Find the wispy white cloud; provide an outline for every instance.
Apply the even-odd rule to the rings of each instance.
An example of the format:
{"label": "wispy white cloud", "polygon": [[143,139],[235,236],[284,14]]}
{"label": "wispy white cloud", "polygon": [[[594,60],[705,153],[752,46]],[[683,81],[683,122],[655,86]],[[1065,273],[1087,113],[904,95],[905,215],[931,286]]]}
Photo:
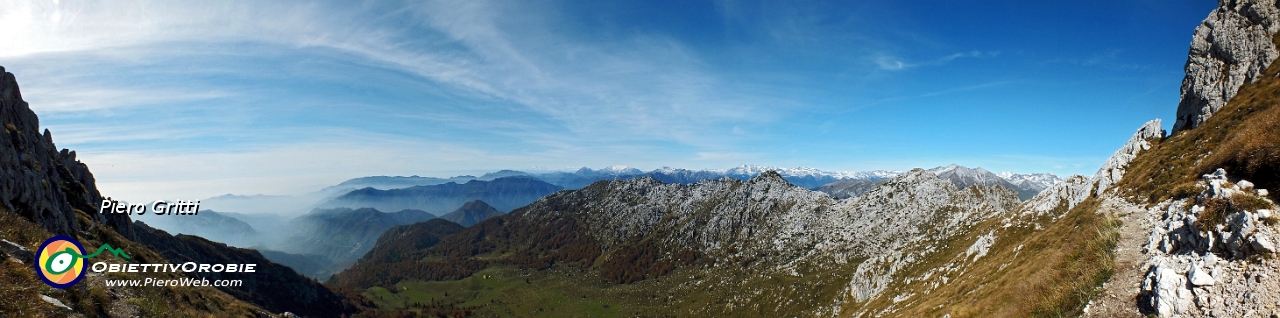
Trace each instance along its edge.
{"label": "wispy white cloud", "polygon": [[[934,56],[922,54],[874,54],[904,50],[855,27],[858,18],[830,12],[820,5],[770,7],[718,2],[726,27],[750,36],[713,53],[668,34],[637,29],[596,38],[567,33],[556,3],[519,1],[461,0],[384,2],[172,1],[148,0],[94,1],[62,0],[58,2],[14,1],[0,3],[0,59],[39,71],[19,73],[25,94],[61,146],[74,145],[92,166],[105,190],[136,195],[166,191],[212,195],[235,192],[275,194],[368,174],[430,174],[534,166],[553,167],[618,164],[637,166],[725,167],[756,160],[777,160],[776,149],[758,145],[807,139],[809,118],[841,114],[834,108],[854,100],[900,94],[906,100],[1005,85],[985,78],[966,82],[979,84],[927,93],[928,88],[874,91],[879,86],[833,81],[825,72],[904,74],[892,72],[955,64],[1000,55],[994,51],[973,51]],[[148,115],[146,122],[90,122],[83,114]],[[837,129],[857,124],[848,118],[827,118]],[[140,78],[112,76],[122,68]],[[789,126],[791,135],[778,138],[780,126]],[[886,162],[872,168],[901,167],[899,162]],[[767,48],[744,47],[756,41],[769,43]],[[325,94],[332,89],[370,92]],[[228,65],[246,60],[260,65]]]}
{"label": "wispy white cloud", "polygon": [[881,55],[875,56],[873,61],[880,69],[890,71],[897,71],[924,66],[937,66],[949,64],[955,60],[965,58],[991,58],[999,55],[1000,51],[992,51],[986,52],[974,50],[973,51],[956,53],[926,61],[916,62],[907,62],[897,57],[889,55]]}
{"label": "wispy white cloud", "polygon": [[[704,129],[709,126],[737,122],[765,122],[777,119],[779,111],[750,97],[751,92],[737,91],[725,85],[717,75],[701,69],[699,58],[676,42],[659,36],[643,34],[606,43],[586,43],[556,34],[550,21],[538,20],[551,10],[532,3],[500,3],[489,1],[435,1],[407,4],[399,10],[384,7],[283,3],[266,1],[182,2],[136,0],[107,6],[91,2],[66,1],[56,4],[19,2],[6,4],[0,21],[6,21],[7,38],[0,38],[0,58],[62,52],[95,52],[120,48],[189,42],[258,42],[333,49],[355,54],[370,63],[408,72],[488,98],[510,102],[550,117],[580,136],[659,139],[688,144],[715,144],[724,140]],[[73,100],[51,101],[47,108],[67,111],[110,106]],[[81,95],[129,95],[127,89],[108,87],[86,87]],[[213,96],[178,92],[160,93],[148,98],[196,98]],[[370,19],[364,10],[386,10],[390,21]],[[149,103],[157,100],[122,100],[118,103]],[[421,21],[419,25],[403,25],[400,19]]]}
{"label": "wispy white cloud", "polygon": [[24,99],[30,103],[34,111],[41,114],[50,114],[107,110],[116,108],[168,104],[224,98],[232,96],[229,92],[215,90],[201,91],[188,91],[173,89],[127,87],[120,88],[60,86],[55,89],[49,86],[39,86],[39,89],[24,89]]}

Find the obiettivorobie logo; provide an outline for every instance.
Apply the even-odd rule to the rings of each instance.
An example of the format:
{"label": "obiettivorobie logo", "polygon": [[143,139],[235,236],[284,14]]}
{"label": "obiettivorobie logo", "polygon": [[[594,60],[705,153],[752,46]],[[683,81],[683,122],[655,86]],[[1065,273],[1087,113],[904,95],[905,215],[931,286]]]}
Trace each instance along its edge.
{"label": "obiettivorobie logo", "polygon": [[[82,280],[88,270],[97,273],[125,273],[130,276],[136,273],[184,273],[188,275],[198,275],[205,273],[220,275],[231,273],[255,273],[257,264],[207,264],[191,262],[176,264],[148,263],[149,264],[129,263],[122,264],[116,263],[96,262],[89,265],[88,260],[107,252],[116,258],[128,260],[132,258],[122,250],[103,243],[93,254],[84,255],[86,250],[76,239],[63,235],[48,238],[36,251],[34,266],[38,276],[47,284],[56,288],[65,289],[73,286]],[[221,287],[230,287],[243,286],[243,281],[236,279],[219,279],[211,280],[201,277],[165,278],[147,277],[143,279],[105,279],[106,286],[157,287],[173,286],[194,287],[206,286]]]}
{"label": "obiettivorobie logo", "polygon": [[97,252],[89,255],[84,255],[85,249],[76,239],[63,235],[58,235],[48,239],[37,249],[34,264],[37,274],[44,282],[53,287],[61,289],[69,288],[82,280],[85,274],[86,260],[97,256],[106,251],[110,251],[113,257],[128,259],[132,258],[122,250],[113,247],[108,244],[104,244],[98,248]]}

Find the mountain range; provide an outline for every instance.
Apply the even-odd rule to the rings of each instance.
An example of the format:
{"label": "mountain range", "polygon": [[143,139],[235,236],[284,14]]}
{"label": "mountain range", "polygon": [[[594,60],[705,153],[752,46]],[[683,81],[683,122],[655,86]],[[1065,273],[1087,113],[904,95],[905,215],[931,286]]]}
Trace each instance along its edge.
{"label": "mountain range", "polygon": [[969,168],[953,164],[928,170],[941,178],[951,182],[962,189],[975,184],[990,186],[1001,186],[1016,191],[1020,200],[1027,200],[1053,185],[1063,181],[1060,177],[1052,174],[1043,173],[1039,174],[1014,174],[1010,172],[999,174],[992,173],[982,168]]}
{"label": "mountain range", "polygon": [[386,190],[367,188],[352,191],[323,202],[320,207],[374,208],[385,211],[395,211],[407,209],[416,209],[439,215],[450,213],[467,202],[475,200],[482,200],[501,211],[509,211],[532,202],[546,195],[561,190],[561,187],[532,178],[520,176],[496,178],[491,181],[472,180],[461,184],[452,182],[435,185],[426,185]]}
{"label": "mountain range", "polygon": [[[554,194],[502,217],[476,224],[427,248],[405,253],[413,257],[363,261],[335,276],[330,282],[353,289],[396,285],[410,279],[453,280],[510,266],[527,269],[576,268],[616,284],[648,283],[636,295],[643,305],[668,308],[657,312],[670,314],[733,315],[724,305],[773,308],[780,314],[806,312],[828,315],[844,313],[843,309],[820,305],[841,302],[845,297],[870,298],[885,290],[882,280],[911,264],[897,260],[920,258],[954,240],[969,241],[984,233],[977,233],[985,220],[1009,214],[1019,201],[1014,191],[976,184],[963,190],[929,172],[917,169],[891,179],[863,196],[844,201],[791,184],[771,170],[749,180],[724,179],[688,185],[664,183],[650,177],[598,183],[579,190]],[[781,295],[775,288],[781,284],[793,287]]]}
{"label": "mountain range", "polygon": [[[627,167],[534,174],[506,170],[464,180],[372,176],[334,190],[297,217],[281,222],[253,213],[212,212],[185,224],[167,224],[194,233],[218,228],[248,236],[287,236],[294,251],[266,252],[230,246],[195,235],[173,234],[122,214],[93,213],[102,197],[87,166],[70,150],[57,151],[50,131],[41,131],[10,72],[0,78],[0,176],[0,290],[0,312],[36,316],[469,316],[670,316],[1013,317],[1036,316],[1136,317],[1280,317],[1279,211],[1280,159],[1280,67],[1271,64],[1279,56],[1280,8],[1273,0],[1223,1],[1194,32],[1173,133],[1165,132],[1160,119],[1147,121],[1090,176],[1017,175],[955,165],[906,171],[840,175],[808,169],[775,169],[747,166],[721,171],[695,171],[665,168],[647,172]],[[36,246],[53,235],[70,235],[89,247],[110,245],[132,254],[131,259],[101,258],[109,263],[254,263],[262,272],[248,278],[228,273],[152,273],[157,279],[245,279],[241,286],[150,288],[107,285],[117,274],[88,273],[75,289],[44,288],[32,269]],[[351,263],[324,283],[299,275],[295,269],[337,270],[314,262]],[[221,201],[283,200],[278,197],[222,196]]]}
{"label": "mountain range", "polygon": [[329,264],[308,264],[311,266],[324,268],[323,270],[304,274],[323,279],[333,272],[343,269],[370,250],[379,236],[388,229],[395,226],[426,221],[437,217],[432,214],[419,210],[405,210],[389,213],[370,208],[351,209],[346,207],[332,209],[317,209],[309,214],[290,221],[288,233],[285,240],[270,247],[292,254],[322,256],[311,260],[328,260]]}
{"label": "mountain range", "polygon": [[[1280,265],[1275,257],[1278,219],[1275,214],[1280,162],[1279,69],[1268,66],[1280,54],[1275,45],[1280,27],[1280,7],[1263,1],[1223,2],[1195,32],[1174,135],[1167,135],[1158,119],[1145,123],[1091,176],[1016,175],[954,165],[904,173],[884,181],[828,183],[826,196],[789,183],[778,173],[766,172],[746,181],[723,179],[692,184],[666,183],[653,177],[621,178],[551,195],[534,203],[408,251],[400,244],[396,253],[412,256],[367,258],[332,278],[331,283],[376,294],[388,309],[426,295],[437,301],[473,304],[480,314],[529,309],[565,313],[600,304],[612,315],[731,316],[903,316],[907,317],[1070,316],[1112,317],[1276,316],[1280,292]],[[435,293],[435,289],[466,285],[482,287],[465,294]]]}

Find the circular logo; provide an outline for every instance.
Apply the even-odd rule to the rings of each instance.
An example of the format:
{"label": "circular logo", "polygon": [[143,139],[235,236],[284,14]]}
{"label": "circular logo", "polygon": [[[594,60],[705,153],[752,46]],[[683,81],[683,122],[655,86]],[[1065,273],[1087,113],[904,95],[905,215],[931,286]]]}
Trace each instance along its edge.
{"label": "circular logo", "polygon": [[44,282],[53,287],[63,289],[73,286],[81,280],[85,273],[85,264],[84,257],[85,249],[76,239],[63,235],[59,235],[50,238],[40,245],[36,252],[35,267],[38,275]]}

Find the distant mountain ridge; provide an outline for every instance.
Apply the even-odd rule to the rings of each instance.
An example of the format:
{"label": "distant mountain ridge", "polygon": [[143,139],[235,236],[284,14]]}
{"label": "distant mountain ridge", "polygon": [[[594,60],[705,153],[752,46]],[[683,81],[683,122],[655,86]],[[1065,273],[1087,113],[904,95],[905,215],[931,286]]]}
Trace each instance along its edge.
{"label": "distant mountain ridge", "polygon": [[[729,169],[709,169],[699,170],[665,167],[647,171],[627,166],[613,166],[597,169],[583,167],[573,171],[529,172],[514,170],[502,170],[486,174],[478,178],[470,176],[460,176],[448,179],[484,180],[493,180],[504,177],[521,176],[534,178],[569,189],[579,189],[597,181],[610,180],[626,180],[644,177],[649,177],[668,183],[692,184],[705,180],[714,180],[726,177],[742,180],[747,180],[767,171],[774,171],[793,184],[806,188],[813,189],[825,184],[841,180],[881,180],[900,175],[901,171],[891,170],[877,170],[856,172],[828,171],[804,167],[792,168],[758,165],[742,165]],[[371,177],[348,180],[362,180]],[[429,178],[439,180],[445,179]]]}
{"label": "distant mountain ridge", "polygon": [[[286,311],[310,317],[338,317],[353,314],[358,310],[348,298],[281,265],[270,262],[255,251],[236,248],[188,235],[172,235],[131,219],[130,214],[98,213],[97,205],[103,197],[88,166],[76,159],[76,153],[67,149],[58,151],[49,130],[40,131],[39,119],[22,97],[14,75],[0,66],[0,126],[5,137],[0,140],[0,208],[0,231],[4,234],[0,271],[6,275],[0,285],[5,292],[0,298],[0,315],[64,317],[73,316],[273,316]],[[15,252],[31,253],[44,240],[54,235],[67,235],[88,247],[109,244],[130,254],[129,264],[180,263],[193,262],[208,264],[256,264],[257,275],[247,276],[236,273],[193,272],[153,272],[140,276],[123,276],[138,279],[233,279],[244,283],[236,286],[161,288],[118,285],[109,287],[102,278],[122,276],[90,274],[73,288],[57,290],[45,286],[36,278],[32,258],[15,258]],[[212,212],[214,224],[234,224],[234,220],[220,219]]]}
{"label": "distant mountain ridge", "polygon": [[288,243],[281,246],[284,252],[306,255],[320,255],[331,260],[338,270],[345,267],[369,251],[382,233],[395,226],[427,221],[437,217],[433,214],[419,210],[403,210],[398,212],[388,213],[371,208],[352,209],[348,208],[336,208],[332,209],[316,209],[310,214],[298,218],[290,222],[291,231],[286,239]]}
{"label": "distant mountain ridge", "polygon": [[530,203],[544,196],[561,190],[561,187],[528,176],[513,176],[495,179],[491,181],[472,180],[461,184],[452,182],[435,185],[428,185],[386,190],[367,188],[352,191],[320,204],[324,208],[344,207],[355,208],[373,208],[384,211],[395,211],[409,209],[421,210],[438,215],[450,213],[467,202],[475,200],[482,200],[500,211],[510,211]]}
{"label": "distant mountain ridge", "polygon": [[199,214],[180,216],[147,214],[135,216],[135,220],[143,222],[152,227],[164,229],[174,235],[181,234],[193,235],[216,240],[229,245],[241,247],[249,247],[255,245],[259,240],[259,232],[249,224],[239,218],[234,213],[226,214],[211,210],[202,209]]}
{"label": "distant mountain ridge", "polygon": [[426,185],[436,185],[450,182],[463,183],[473,180],[490,180],[467,175],[457,176],[448,178],[422,177],[415,175],[411,176],[370,176],[350,179],[333,186],[327,188],[323,191],[328,192],[330,191],[339,192],[365,188],[372,188],[384,190]]}
{"label": "distant mountain ridge", "polygon": [[970,168],[952,164],[945,167],[939,167],[928,170],[942,179],[947,180],[962,189],[972,185],[979,184],[989,186],[1002,186],[1018,193],[1019,199],[1024,201],[1030,199],[1045,189],[1055,184],[1064,181],[1059,177],[1049,173],[1029,174],[1015,174],[1011,172],[1004,172],[1000,174],[993,173],[982,168]]}

